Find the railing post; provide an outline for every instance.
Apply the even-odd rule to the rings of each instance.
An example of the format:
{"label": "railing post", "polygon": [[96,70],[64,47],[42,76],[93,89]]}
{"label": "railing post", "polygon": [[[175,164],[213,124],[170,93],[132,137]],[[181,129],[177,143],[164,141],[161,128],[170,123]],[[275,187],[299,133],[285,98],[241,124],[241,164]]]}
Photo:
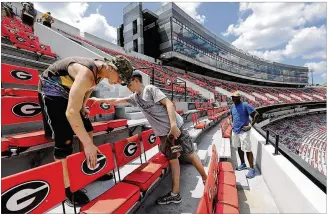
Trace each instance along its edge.
{"label": "railing post", "polygon": [[187,93],[186,82],[184,80],[185,88],[185,103],[187,100]]}
{"label": "railing post", "polygon": [[154,81],[155,77],[154,79],[155,72],[154,71],[154,67],[152,67],[152,85],[154,85]]}
{"label": "railing post", "polygon": [[275,153],[273,154],[278,155],[279,139],[279,135],[276,135],[275,148]]}
{"label": "railing post", "polygon": [[173,101],[173,95],[174,97],[173,93],[174,83],[175,82],[171,81],[171,87],[172,85],[171,90],[172,94],[171,101]]}
{"label": "railing post", "polygon": [[269,141],[269,130],[266,130],[266,140],[265,145],[268,145]]}

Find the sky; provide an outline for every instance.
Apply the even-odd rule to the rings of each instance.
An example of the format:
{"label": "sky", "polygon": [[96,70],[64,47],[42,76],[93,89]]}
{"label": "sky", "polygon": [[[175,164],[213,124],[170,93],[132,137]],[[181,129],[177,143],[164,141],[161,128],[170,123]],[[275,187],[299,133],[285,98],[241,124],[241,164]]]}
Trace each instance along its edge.
{"label": "sky", "polygon": [[[327,35],[327,18],[326,3],[249,3],[217,2],[205,3],[195,2],[191,3],[177,2],[177,5],[194,19],[208,29],[236,47],[264,59],[282,63],[300,66],[306,66],[314,71],[314,83],[322,84],[327,81],[326,41]],[[117,32],[116,28],[120,26],[123,22],[123,9],[130,3],[124,2],[61,3],[34,3],[36,9],[42,12],[50,11],[54,17],[78,28],[83,32],[87,32],[114,43],[116,43]],[[142,7],[154,11],[166,3],[163,2],[155,2],[153,3],[145,2]],[[309,80],[311,84],[311,73]]]}

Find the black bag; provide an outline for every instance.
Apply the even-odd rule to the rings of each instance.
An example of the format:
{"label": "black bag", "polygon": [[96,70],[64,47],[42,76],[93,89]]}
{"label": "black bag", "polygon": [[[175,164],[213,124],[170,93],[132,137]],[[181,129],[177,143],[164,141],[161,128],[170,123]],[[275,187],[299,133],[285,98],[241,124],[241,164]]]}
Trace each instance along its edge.
{"label": "black bag", "polygon": [[173,154],[177,154],[177,158],[178,157],[180,156],[180,152],[184,151],[182,150],[182,146],[174,140],[174,137],[175,136],[171,135],[167,137],[167,143],[172,146],[169,148],[171,149],[171,153]]}

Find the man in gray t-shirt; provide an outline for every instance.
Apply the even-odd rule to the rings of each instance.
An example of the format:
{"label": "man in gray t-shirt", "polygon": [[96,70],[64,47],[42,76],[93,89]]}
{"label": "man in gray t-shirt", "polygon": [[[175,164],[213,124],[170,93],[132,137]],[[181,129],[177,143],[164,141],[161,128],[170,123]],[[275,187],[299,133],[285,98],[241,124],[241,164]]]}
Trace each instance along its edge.
{"label": "man in gray t-shirt", "polygon": [[138,106],[149,122],[156,136],[159,136],[161,141],[160,150],[166,157],[169,161],[173,176],[172,175],[173,182],[172,191],[158,199],[157,204],[181,203],[182,199],[179,193],[180,168],[177,154],[173,153],[171,149],[172,145],[167,142],[167,137],[171,135],[175,138],[175,144],[181,145],[182,149],[181,154],[188,157],[201,175],[204,182],[205,183],[207,176],[205,172],[199,156],[195,153],[191,137],[183,124],[184,124],[183,118],[178,114],[176,112],[173,104],[160,89],[155,86],[151,85],[144,86],[141,74],[134,70],[131,80],[127,84],[128,89],[134,93],[126,98],[111,98],[107,99],[95,98],[90,98],[96,102],[103,102],[111,105],[122,104],[126,104],[128,103],[136,107]]}

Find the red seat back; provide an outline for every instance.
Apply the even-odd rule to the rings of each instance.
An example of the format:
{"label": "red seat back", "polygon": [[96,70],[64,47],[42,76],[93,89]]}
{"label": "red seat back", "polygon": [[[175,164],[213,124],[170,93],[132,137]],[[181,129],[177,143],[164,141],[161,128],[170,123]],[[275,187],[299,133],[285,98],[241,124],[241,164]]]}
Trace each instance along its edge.
{"label": "red seat back", "polygon": [[112,150],[110,144],[105,144],[98,147],[101,153],[97,155],[97,164],[95,169],[90,169],[87,164],[86,158],[84,152],[76,153],[71,155],[67,157],[67,161],[68,171],[70,182],[70,188],[72,192],[74,192],[84,187],[98,178],[104,175],[115,168],[115,164],[114,163]]}
{"label": "red seat back", "polygon": [[206,202],[204,197],[201,197],[201,198],[198,205],[196,212],[196,214],[211,214],[213,213],[208,213],[207,211],[207,207]]}
{"label": "red seat back", "polygon": [[2,193],[1,197],[2,203],[1,212],[4,213],[44,213],[66,199],[64,185],[62,164],[58,161],[19,173],[1,179],[2,188],[1,189]]}
{"label": "red seat back", "polygon": [[38,121],[42,121],[41,108],[39,104],[38,97],[10,97],[4,96],[6,97],[1,97],[1,101],[2,101],[1,105],[2,109],[1,111],[2,117],[1,125],[6,125],[22,123]]}
{"label": "red seat back", "polygon": [[136,158],[141,155],[141,148],[140,143],[139,136],[138,134],[128,138],[114,143],[115,155],[117,166],[118,168],[128,163]]}
{"label": "red seat back", "polygon": [[210,164],[208,172],[208,175],[205,186],[204,197],[205,199],[208,212],[209,213],[213,213],[213,205],[215,196],[217,193],[217,187],[216,183],[217,177],[217,166],[216,157],[213,155],[212,155]]}
{"label": "red seat back", "polygon": [[95,104],[91,101],[89,100],[87,101],[87,105],[89,108],[90,113],[89,116],[92,117],[101,114],[111,114],[115,112],[115,110],[114,106],[106,104],[107,103],[99,103]]}
{"label": "red seat back", "polygon": [[24,67],[7,64],[2,63],[1,66],[1,73],[2,83],[25,84],[23,85],[33,85],[37,86],[39,81],[38,70],[36,69],[26,68]]}
{"label": "red seat back", "polygon": [[145,131],[141,133],[142,141],[144,149],[144,151],[147,151],[157,145],[160,144],[161,141],[160,141],[159,137],[156,137],[152,129]]}

